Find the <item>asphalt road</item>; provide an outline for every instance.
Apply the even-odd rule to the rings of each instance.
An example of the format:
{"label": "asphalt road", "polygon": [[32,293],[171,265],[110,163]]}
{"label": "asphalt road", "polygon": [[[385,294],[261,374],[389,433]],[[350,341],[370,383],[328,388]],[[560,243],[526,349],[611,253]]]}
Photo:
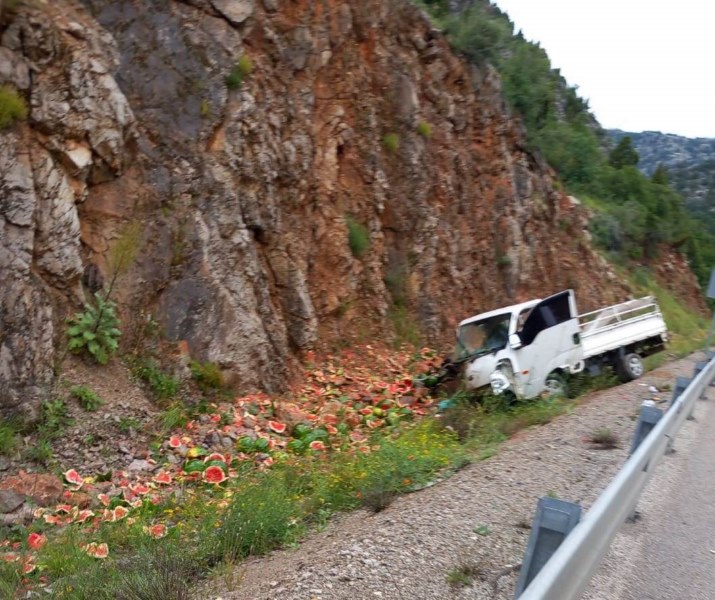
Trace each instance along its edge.
{"label": "asphalt road", "polygon": [[696,421],[687,421],[675,439],[675,453],[664,458],[638,504],[639,520],[622,528],[583,599],[595,600],[715,600],[715,388],[709,388],[707,401],[698,401],[695,411]]}

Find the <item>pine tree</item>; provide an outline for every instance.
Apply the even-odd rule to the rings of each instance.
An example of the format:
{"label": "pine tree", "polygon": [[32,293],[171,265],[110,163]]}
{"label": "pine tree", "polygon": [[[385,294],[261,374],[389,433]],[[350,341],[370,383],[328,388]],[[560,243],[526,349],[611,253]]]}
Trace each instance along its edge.
{"label": "pine tree", "polygon": [[621,169],[627,166],[637,166],[640,158],[633,146],[631,136],[624,136],[617,146],[609,153],[609,164],[617,169]]}

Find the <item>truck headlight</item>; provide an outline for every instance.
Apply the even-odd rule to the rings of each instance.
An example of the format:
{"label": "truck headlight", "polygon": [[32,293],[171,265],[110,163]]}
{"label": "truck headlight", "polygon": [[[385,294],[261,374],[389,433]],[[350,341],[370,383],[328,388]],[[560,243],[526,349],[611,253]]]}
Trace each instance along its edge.
{"label": "truck headlight", "polygon": [[490,384],[493,392],[498,395],[510,389],[511,385],[510,381],[505,374],[501,371],[497,370],[490,374]]}

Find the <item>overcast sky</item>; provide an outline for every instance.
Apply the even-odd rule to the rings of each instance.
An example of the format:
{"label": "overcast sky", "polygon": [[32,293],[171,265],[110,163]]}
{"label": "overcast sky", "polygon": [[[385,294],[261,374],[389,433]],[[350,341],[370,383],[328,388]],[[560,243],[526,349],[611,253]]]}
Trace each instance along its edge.
{"label": "overcast sky", "polygon": [[579,86],[579,94],[587,99],[597,119],[605,128],[618,128],[634,132],[648,130],[694,137],[715,137],[715,0],[680,0],[676,2],[661,0],[491,0],[505,12],[530,41],[538,41],[547,52],[554,68],[559,68],[569,84]]}

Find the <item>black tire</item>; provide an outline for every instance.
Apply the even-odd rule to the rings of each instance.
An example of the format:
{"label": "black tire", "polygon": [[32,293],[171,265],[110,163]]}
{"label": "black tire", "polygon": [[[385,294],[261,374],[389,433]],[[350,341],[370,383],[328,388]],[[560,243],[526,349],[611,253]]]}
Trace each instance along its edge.
{"label": "black tire", "polygon": [[645,373],[645,368],[641,357],[635,353],[627,353],[618,361],[617,372],[620,379],[625,382],[631,381],[639,378]]}
{"label": "black tire", "polygon": [[544,386],[544,392],[550,397],[561,397],[563,398],[568,396],[568,387],[565,378],[559,372],[553,372],[547,376]]}

